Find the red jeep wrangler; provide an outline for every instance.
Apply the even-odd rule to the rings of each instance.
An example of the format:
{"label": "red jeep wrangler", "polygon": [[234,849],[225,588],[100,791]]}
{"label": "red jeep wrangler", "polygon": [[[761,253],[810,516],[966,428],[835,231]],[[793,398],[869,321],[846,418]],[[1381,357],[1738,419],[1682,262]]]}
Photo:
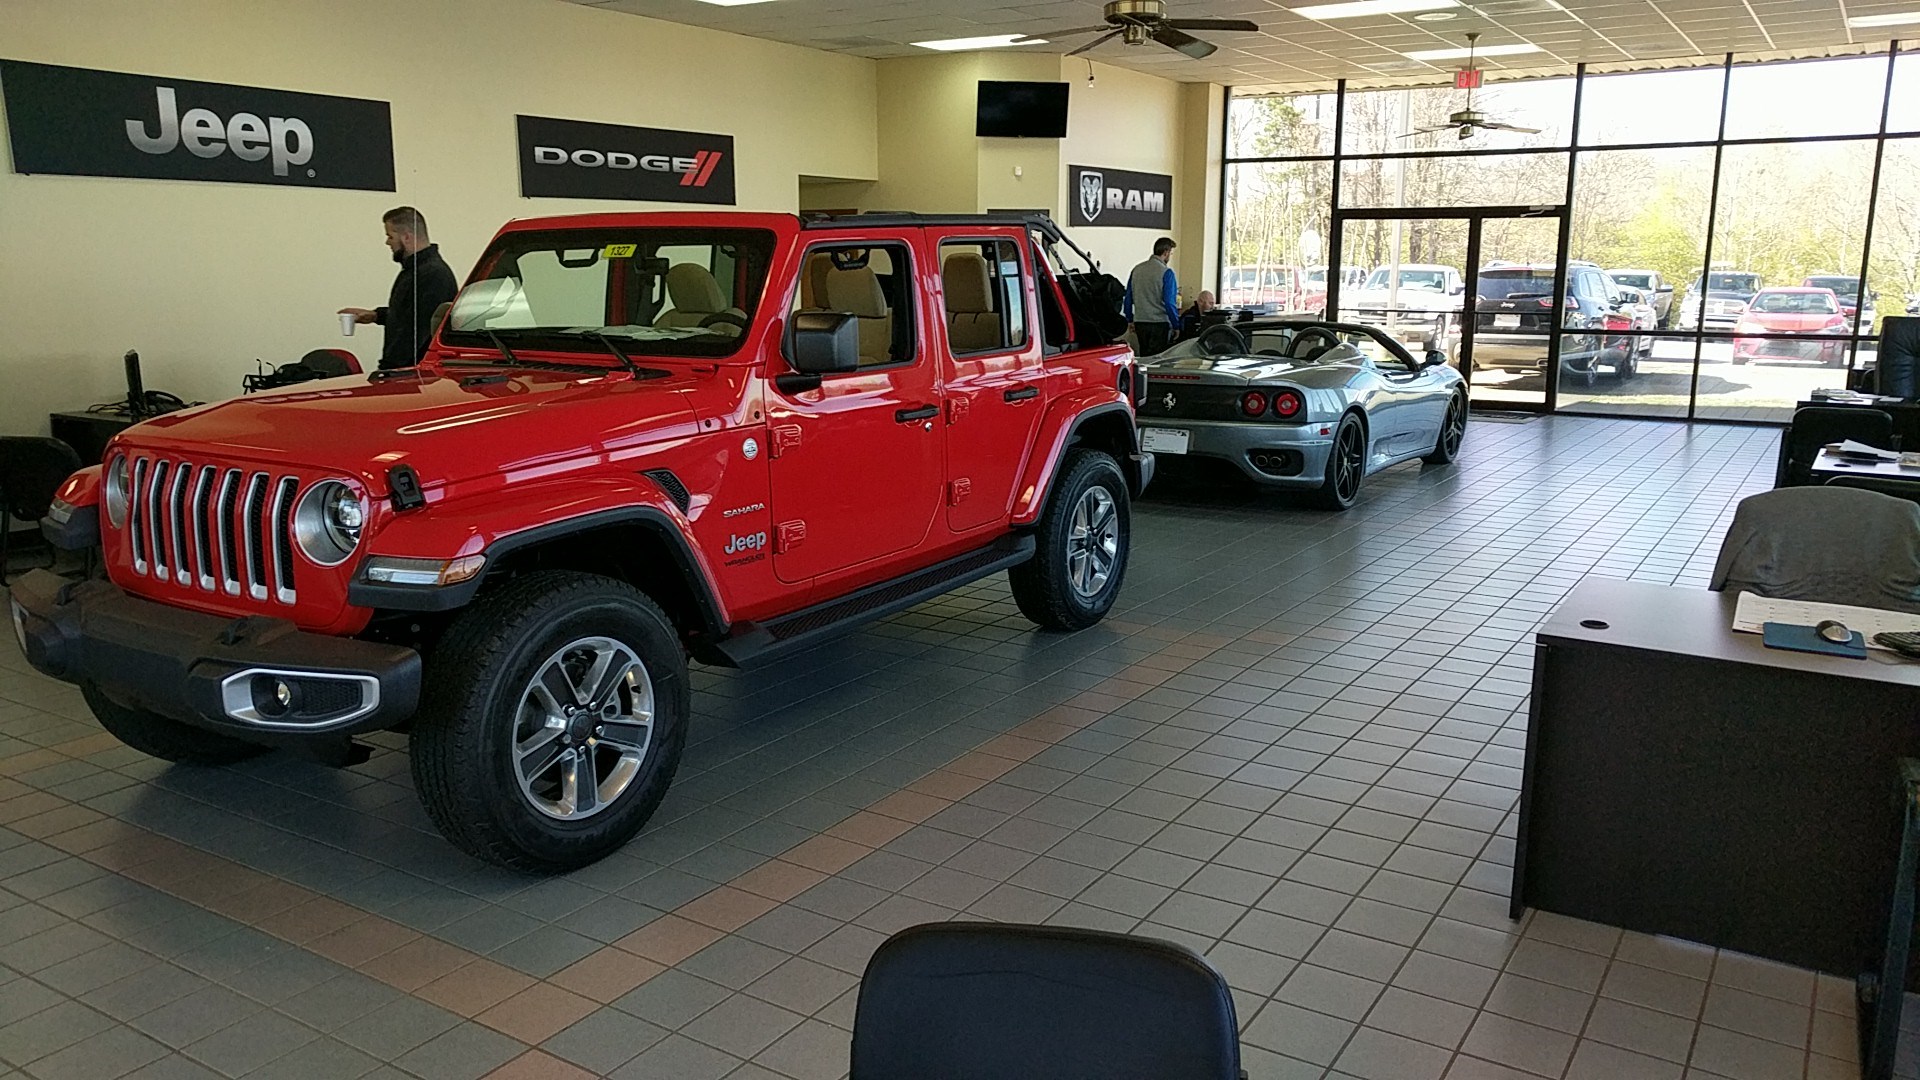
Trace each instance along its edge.
{"label": "red jeep wrangler", "polygon": [[684,746],[689,713],[688,658],[736,666],[787,652],[1004,569],[1021,611],[1042,626],[1069,631],[1096,623],[1112,605],[1127,569],[1130,498],[1149,482],[1153,460],[1137,447],[1132,409],[1142,382],[1118,334],[1117,285],[1091,265],[1067,269],[1059,245],[1086,259],[1045,217],[874,215],[810,219],[768,214],[637,213],[513,222],[490,243],[419,368],[315,382],[171,414],[136,426],[112,441],[105,463],[69,478],[45,530],[61,548],[101,547],[106,581],[30,573],[11,589],[13,627],[37,670],[78,685],[102,725],[132,747],[172,761],[219,763],[287,745],[340,765],[366,759],[356,733],[410,729],[412,775],[427,811],[450,841],[482,859],[529,869],[573,868],[602,857],[635,835],[662,799]]}

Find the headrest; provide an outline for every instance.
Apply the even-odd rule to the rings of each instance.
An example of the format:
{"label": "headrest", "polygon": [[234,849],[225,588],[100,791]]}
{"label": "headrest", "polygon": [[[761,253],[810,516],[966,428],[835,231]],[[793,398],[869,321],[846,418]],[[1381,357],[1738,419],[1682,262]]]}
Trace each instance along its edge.
{"label": "headrest", "polygon": [[942,275],[946,309],[949,314],[985,314],[994,311],[990,268],[986,257],[974,252],[955,252],[947,256],[943,262]]}
{"label": "headrest", "polygon": [[682,263],[671,266],[666,275],[667,291],[676,311],[713,313],[725,310],[728,305],[719,284],[711,272],[704,267],[693,263]]}
{"label": "headrest", "polygon": [[806,309],[819,309],[824,307],[825,282],[828,273],[832,268],[830,255],[825,252],[816,252],[808,256],[804,266],[801,282],[801,308]]}
{"label": "headrest", "polygon": [[333,348],[311,350],[298,361],[303,366],[327,376],[336,376],[361,373],[362,369],[357,357],[346,350]]}
{"label": "headrest", "polygon": [[831,268],[825,277],[826,309],[851,314],[861,318],[885,318],[889,313],[889,308],[876,274],[869,268],[846,269]]}

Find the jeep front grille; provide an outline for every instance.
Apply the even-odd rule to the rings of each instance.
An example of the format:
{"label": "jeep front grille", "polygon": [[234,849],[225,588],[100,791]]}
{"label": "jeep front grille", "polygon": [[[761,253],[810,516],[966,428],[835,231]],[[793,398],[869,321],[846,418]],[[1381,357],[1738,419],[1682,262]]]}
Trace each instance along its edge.
{"label": "jeep front grille", "polygon": [[134,573],[185,587],[289,605],[296,603],[292,518],[301,485],[297,478],[207,464],[138,457],[132,463],[133,487],[126,534]]}

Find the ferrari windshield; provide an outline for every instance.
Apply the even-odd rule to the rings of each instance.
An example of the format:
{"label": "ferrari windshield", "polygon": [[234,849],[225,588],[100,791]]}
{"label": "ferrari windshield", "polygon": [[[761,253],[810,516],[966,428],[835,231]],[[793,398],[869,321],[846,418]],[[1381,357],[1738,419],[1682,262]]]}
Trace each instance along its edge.
{"label": "ferrari windshield", "polygon": [[501,238],[482,260],[483,272],[460,292],[448,316],[443,337],[452,345],[479,348],[517,346],[604,353],[599,338],[617,338],[622,352],[639,355],[725,356],[737,351],[760,303],[774,246],[774,235],[759,229],[627,229],[511,233]]}

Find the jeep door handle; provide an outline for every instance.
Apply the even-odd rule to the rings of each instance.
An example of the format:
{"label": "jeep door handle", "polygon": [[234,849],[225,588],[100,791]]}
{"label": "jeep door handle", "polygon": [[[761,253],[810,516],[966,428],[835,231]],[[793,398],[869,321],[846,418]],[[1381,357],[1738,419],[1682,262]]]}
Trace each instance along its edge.
{"label": "jeep door handle", "polygon": [[898,423],[911,423],[930,419],[939,415],[940,411],[939,406],[930,404],[914,408],[896,410],[895,416]]}
{"label": "jeep door handle", "polygon": [[1028,386],[1017,389],[1011,389],[1003,392],[1003,400],[1010,403],[1033,399],[1040,393],[1037,387]]}

